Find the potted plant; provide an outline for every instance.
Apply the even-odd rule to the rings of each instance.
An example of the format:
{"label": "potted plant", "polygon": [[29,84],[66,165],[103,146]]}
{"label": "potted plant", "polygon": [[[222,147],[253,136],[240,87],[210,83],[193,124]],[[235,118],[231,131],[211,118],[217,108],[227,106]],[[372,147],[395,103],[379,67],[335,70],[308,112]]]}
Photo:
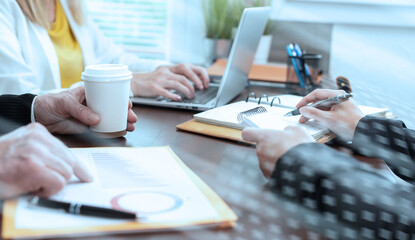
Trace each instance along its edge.
{"label": "potted plant", "polygon": [[244,1],[240,0],[203,0],[202,4],[204,16],[206,32],[206,36],[204,44],[205,46],[206,60],[207,60],[206,64],[209,65],[218,58],[224,58],[228,57],[232,43],[233,36],[240,19],[244,6]]}

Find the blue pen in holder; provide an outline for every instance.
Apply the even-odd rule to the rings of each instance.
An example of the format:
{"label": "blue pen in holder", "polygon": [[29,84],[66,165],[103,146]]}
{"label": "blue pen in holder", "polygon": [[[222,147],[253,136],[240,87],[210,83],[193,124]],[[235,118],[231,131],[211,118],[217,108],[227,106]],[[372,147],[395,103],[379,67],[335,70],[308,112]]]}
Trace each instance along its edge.
{"label": "blue pen in holder", "polygon": [[313,90],[319,87],[318,76],[320,72],[319,64],[322,56],[319,54],[307,54],[300,48],[298,44],[294,43],[289,43],[286,47],[288,57],[287,60],[287,77],[286,92],[292,94],[304,96]]}

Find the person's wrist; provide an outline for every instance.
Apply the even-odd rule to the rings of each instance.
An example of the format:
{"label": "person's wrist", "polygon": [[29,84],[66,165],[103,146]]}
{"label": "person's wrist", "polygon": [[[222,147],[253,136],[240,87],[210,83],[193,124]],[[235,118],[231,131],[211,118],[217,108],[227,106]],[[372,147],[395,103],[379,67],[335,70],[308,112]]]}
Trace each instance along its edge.
{"label": "person's wrist", "polygon": [[362,118],[363,120],[364,115],[362,116],[358,115],[360,116],[355,116],[355,117],[350,128],[350,135],[348,139],[346,140],[351,141],[352,141],[358,125],[361,120]]}
{"label": "person's wrist", "polygon": [[364,116],[365,115],[356,115],[353,122],[352,131],[354,134],[354,130],[355,132],[357,126],[360,121]]}
{"label": "person's wrist", "polygon": [[40,113],[39,113],[41,106],[42,96],[37,96],[34,101],[33,104],[32,110],[33,112],[33,117],[32,122],[35,122],[40,119]]}
{"label": "person's wrist", "polygon": [[36,121],[35,114],[35,104],[36,100],[38,97],[39,96],[35,96],[33,99],[31,107],[31,123],[35,122]]}
{"label": "person's wrist", "polygon": [[45,105],[47,102],[48,101],[44,99],[47,98],[47,95],[39,95],[41,96],[37,96],[36,101],[34,101],[33,106],[33,117],[36,123],[37,122],[43,124],[43,120],[44,116]]}
{"label": "person's wrist", "polygon": [[170,70],[172,70],[172,69],[174,66],[166,64],[165,65],[161,65],[156,68],[156,70],[164,68],[166,68]]}
{"label": "person's wrist", "polygon": [[139,74],[133,74],[133,77],[131,81],[131,85],[130,85],[131,87],[130,92],[132,95],[133,96],[139,96],[139,84],[138,82],[140,81]]}
{"label": "person's wrist", "polygon": [[[364,116],[362,113],[362,115],[356,114],[350,114],[349,120],[347,122],[343,123],[346,127],[341,131],[337,134],[335,129],[334,131],[337,135],[347,141],[352,141],[352,140],[358,124],[359,122]],[[340,124],[342,123],[337,123]]]}

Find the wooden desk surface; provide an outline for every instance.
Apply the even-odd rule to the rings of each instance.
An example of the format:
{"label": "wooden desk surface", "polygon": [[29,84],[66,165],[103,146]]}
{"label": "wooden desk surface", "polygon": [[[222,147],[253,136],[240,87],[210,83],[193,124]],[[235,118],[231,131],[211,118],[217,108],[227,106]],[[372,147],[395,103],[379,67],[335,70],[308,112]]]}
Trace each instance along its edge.
{"label": "wooden desk surface", "polygon": [[[316,221],[320,216],[285,200],[277,197],[267,186],[267,181],[259,170],[255,147],[242,144],[176,130],[175,125],[191,119],[195,112],[142,106],[136,106],[132,109],[139,116],[135,131],[120,139],[97,141],[97,139],[84,140],[81,136],[59,136],[69,147],[104,146],[123,146],[140,147],[169,145],[173,150],[183,161],[193,171],[224,199],[239,217],[236,227],[229,229],[203,229],[180,231],[172,231],[156,233],[112,235],[86,238],[81,239],[178,239],[304,239],[323,239],[325,228],[310,227],[310,222]],[[250,86],[235,100],[241,100],[250,92],[273,94],[282,93],[282,89]]]}

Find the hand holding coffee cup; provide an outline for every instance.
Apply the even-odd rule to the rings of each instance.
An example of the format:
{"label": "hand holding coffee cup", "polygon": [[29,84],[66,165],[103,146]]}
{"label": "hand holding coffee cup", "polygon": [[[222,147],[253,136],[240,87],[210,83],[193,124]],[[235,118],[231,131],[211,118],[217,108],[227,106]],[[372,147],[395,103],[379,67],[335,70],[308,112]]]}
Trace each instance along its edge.
{"label": "hand holding coffee cup", "polygon": [[82,74],[81,78],[84,82],[87,106],[100,116],[101,120],[97,125],[90,126],[91,130],[102,134],[107,137],[119,137],[126,134],[129,105],[130,82],[132,78],[132,74],[126,65],[116,64],[104,64],[100,65],[91,65],[87,66]]}

